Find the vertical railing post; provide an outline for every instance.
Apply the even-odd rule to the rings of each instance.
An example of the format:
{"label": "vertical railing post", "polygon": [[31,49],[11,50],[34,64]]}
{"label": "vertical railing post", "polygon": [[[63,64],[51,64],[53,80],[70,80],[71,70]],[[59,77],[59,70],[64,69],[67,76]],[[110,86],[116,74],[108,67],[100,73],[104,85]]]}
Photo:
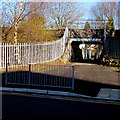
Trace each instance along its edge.
{"label": "vertical railing post", "polygon": [[72,66],[72,90],[74,90],[74,66]]}
{"label": "vertical railing post", "polygon": [[30,87],[31,75],[31,64],[28,64],[29,69],[28,67],[29,70],[28,73],[28,87]]}
{"label": "vertical railing post", "polygon": [[6,70],[5,81],[5,85],[8,85],[8,71],[7,60],[6,61]]}
{"label": "vertical railing post", "polygon": [[5,57],[6,57],[5,61],[6,65],[5,63],[6,67],[6,74],[5,79],[6,77],[5,81],[5,85],[9,84],[8,83],[8,70],[7,57],[7,46],[5,46],[6,52],[5,53]]}
{"label": "vertical railing post", "polygon": [[2,59],[1,57],[2,55],[1,56],[2,50],[2,43],[0,43],[0,70],[2,67],[2,61],[1,63]]}
{"label": "vertical railing post", "polygon": [[103,41],[104,45],[103,48],[104,46],[103,51],[104,49],[104,55],[106,55],[107,50],[106,47],[106,43],[107,45],[106,41],[107,43],[106,38],[106,21],[104,19],[104,43]]}

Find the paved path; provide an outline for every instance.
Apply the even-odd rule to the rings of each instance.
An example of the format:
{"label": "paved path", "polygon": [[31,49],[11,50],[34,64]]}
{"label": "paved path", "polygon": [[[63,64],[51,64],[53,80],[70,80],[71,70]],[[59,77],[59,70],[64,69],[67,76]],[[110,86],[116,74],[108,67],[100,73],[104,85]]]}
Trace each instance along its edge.
{"label": "paved path", "polygon": [[45,70],[47,71],[45,73],[49,74],[53,74],[58,76],[71,77],[72,77],[71,72],[71,68],[70,66],[75,66],[74,68],[75,72],[74,75],[75,79],[80,80],[92,82],[105,84],[110,85],[120,86],[120,79],[119,81],[120,77],[119,79],[120,74],[119,72],[115,72],[115,71],[107,67],[101,65],[86,63],[74,63],[69,66],[68,67],[66,66],[64,67],[60,66],[57,68],[49,70]]}
{"label": "paved path", "polygon": [[79,63],[75,63],[72,65],[75,65],[75,79],[78,79],[87,81],[101,83],[105,84],[112,85],[120,86],[120,73],[118,72],[116,72],[107,67],[102,66],[95,64]]}

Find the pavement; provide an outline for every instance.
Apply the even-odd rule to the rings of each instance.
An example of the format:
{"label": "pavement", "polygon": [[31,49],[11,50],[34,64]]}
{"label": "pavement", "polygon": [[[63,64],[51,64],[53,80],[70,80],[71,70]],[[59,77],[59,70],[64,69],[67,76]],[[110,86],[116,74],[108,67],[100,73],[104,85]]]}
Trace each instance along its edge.
{"label": "pavement", "polygon": [[109,99],[110,98],[115,99],[119,99],[120,101],[120,89],[116,89],[106,88],[101,88],[101,89],[98,94],[97,97],[102,98],[106,99],[105,98]]}
{"label": "pavement", "polygon": [[4,87],[0,87],[0,91],[3,92],[19,93],[32,94],[37,94],[42,95],[40,94],[47,95],[52,95],[56,96],[55,95],[59,96],[72,97],[81,98],[90,99],[99,100],[116,101],[120,102],[120,89],[115,89],[105,88],[101,88],[101,89],[96,97],[84,95],[83,94],[79,94],[72,92],[57,91],[53,90],[48,90],[36,89],[20,88],[14,88]]}

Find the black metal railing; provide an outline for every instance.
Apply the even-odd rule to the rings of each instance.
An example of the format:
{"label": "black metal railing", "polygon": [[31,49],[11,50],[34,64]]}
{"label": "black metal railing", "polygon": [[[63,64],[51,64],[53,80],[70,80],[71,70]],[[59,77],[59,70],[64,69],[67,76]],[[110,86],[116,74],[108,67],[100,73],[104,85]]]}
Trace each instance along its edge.
{"label": "black metal railing", "polygon": [[30,64],[26,65],[16,65],[10,66],[6,65],[6,75],[5,84],[8,85],[24,85],[29,87],[32,86],[42,86],[49,87],[64,88],[68,88],[73,90],[74,88],[74,66],[59,65],[55,65],[39,64]]}

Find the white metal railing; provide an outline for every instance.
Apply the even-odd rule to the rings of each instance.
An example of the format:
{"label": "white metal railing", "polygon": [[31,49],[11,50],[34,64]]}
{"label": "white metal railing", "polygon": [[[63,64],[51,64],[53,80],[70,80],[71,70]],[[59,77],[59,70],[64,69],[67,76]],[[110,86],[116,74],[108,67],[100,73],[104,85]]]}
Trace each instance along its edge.
{"label": "white metal railing", "polygon": [[64,33],[63,37],[55,41],[49,42],[39,43],[35,44],[31,43],[18,43],[17,45],[9,43],[0,43],[0,68],[5,68],[6,66],[6,62],[7,64],[7,65],[11,66],[15,64],[17,65],[18,64],[17,61],[15,59],[15,48],[16,46],[19,50],[19,59],[20,63],[19,64],[29,64],[44,63],[53,61],[59,58],[63,55],[65,48],[66,43],[68,38],[68,28],[66,28]]}

